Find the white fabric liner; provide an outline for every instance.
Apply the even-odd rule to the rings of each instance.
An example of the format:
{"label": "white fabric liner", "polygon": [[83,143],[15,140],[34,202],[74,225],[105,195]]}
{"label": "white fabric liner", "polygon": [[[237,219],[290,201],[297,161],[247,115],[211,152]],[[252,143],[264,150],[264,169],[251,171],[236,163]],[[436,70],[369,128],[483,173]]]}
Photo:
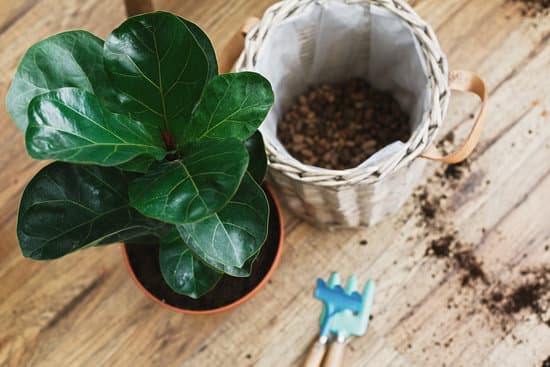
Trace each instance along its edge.
{"label": "white fabric liner", "polygon": [[[428,74],[421,48],[408,25],[400,18],[383,8],[373,5],[347,4],[340,1],[324,1],[320,0],[272,27],[258,52],[254,70],[262,74],[271,82],[275,95],[275,104],[260,128],[264,136],[278,151],[296,161],[281,144],[276,135],[277,124],[295,99],[310,87],[325,82],[331,83],[359,77],[369,81],[374,88],[390,92],[400,105],[410,116],[411,134],[422,122],[422,116],[429,106],[430,94],[428,87]],[[397,141],[380,150],[358,166],[363,168],[382,164],[404,149],[403,142]]]}

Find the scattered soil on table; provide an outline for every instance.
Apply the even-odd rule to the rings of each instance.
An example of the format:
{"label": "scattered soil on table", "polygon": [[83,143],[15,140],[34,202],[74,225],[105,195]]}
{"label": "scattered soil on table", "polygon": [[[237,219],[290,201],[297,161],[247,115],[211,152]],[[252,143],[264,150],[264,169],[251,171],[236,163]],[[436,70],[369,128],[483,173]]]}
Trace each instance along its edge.
{"label": "scattered soil on table", "polygon": [[508,0],[514,3],[519,3],[520,5],[519,9],[522,16],[533,17],[540,15],[546,15],[550,14],[550,0]]}
{"label": "scattered soil on table", "polygon": [[373,154],[385,146],[398,140],[405,142],[410,138],[409,115],[403,112],[397,102],[390,94],[376,90],[363,80],[358,78],[332,84],[324,84],[311,88],[297,99],[284,115],[277,128],[279,138],[290,154],[300,161],[309,165],[338,170],[356,167]]}
{"label": "scattered soil on table", "polygon": [[508,296],[503,308],[506,313],[513,314],[518,312],[525,308],[529,308],[538,314],[542,313],[544,309],[540,303],[544,294],[549,291],[548,284],[549,286],[547,277],[535,279],[533,282],[523,284],[513,290]]}
{"label": "scattered soil on table", "polygon": [[471,285],[473,281],[481,280],[485,283],[489,283],[487,277],[482,267],[482,263],[477,259],[472,249],[464,246],[461,242],[456,239],[457,232],[453,230],[450,230],[446,233],[431,241],[430,245],[427,249],[425,255],[428,256],[434,256],[438,258],[447,258],[449,264],[460,270],[462,274],[461,281],[462,286]]}
{"label": "scattered soil on table", "polygon": [[423,221],[427,224],[433,220],[439,207],[439,198],[434,197],[430,197],[427,190],[425,189],[418,194],[417,199],[418,199]]}
{"label": "scattered soil on table", "polygon": [[472,281],[481,280],[486,284],[490,283],[489,282],[485,273],[482,267],[482,263],[476,257],[472,249],[465,249],[467,250],[462,250],[454,254],[453,258],[457,265],[464,273],[462,276],[461,281],[462,286],[470,285]]}
{"label": "scattered soil on table", "polygon": [[509,285],[498,284],[494,287],[489,296],[481,300],[492,312],[510,316],[520,313],[523,309],[538,316],[541,321],[548,323],[550,320],[544,320],[545,315],[550,305],[550,267],[544,267],[529,269],[523,269],[520,273],[519,279],[514,280],[518,283]]}
{"label": "scattered soil on table", "polygon": [[456,164],[451,164],[447,165],[447,166],[443,173],[446,178],[449,179],[453,180],[457,180],[461,179],[465,172],[465,171],[469,169],[469,163],[468,161],[464,161]]}
{"label": "scattered soil on table", "polygon": [[159,246],[155,244],[134,244],[126,247],[129,260],[135,274],[145,288],[157,298],[170,305],[188,310],[208,310],[226,306],[240,299],[249,293],[264,279],[272,264],[279,248],[280,232],[279,233],[280,218],[276,215],[277,211],[271,196],[267,195],[270,206],[270,212],[268,237],[252,267],[251,277],[238,278],[224,275],[214,288],[199,299],[195,299],[175,293],[164,280],[160,271],[159,256]]}
{"label": "scattered soil on table", "polygon": [[[450,299],[447,307],[459,309],[458,319],[481,312],[487,316],[487,325],[494,325],[503,331],[504,336],[512,329],[518,316],[523,317],[533,315],[550,327],[550,266],[515,270],[514,274],[508,282],[503,282],[497,274],[491,272],[477,256],[475,246],[462,238],[453,221],[452,211],[447,205],[447,194],[460,186],[464,190],[464,185],[471,172],[471,164],[467,161],[462,163],[441,168],[433,176],[428,178],[428,184],[418,188],[413,195],[416,226],[420,229],[417,240],[427,242],[425,256],[444,262],[443,272],[445,278],[457,273],[460,284],[460,289],[457,296]],[[454,137],[450,132],[438,146],[445,153],[452,149]],[[486,236],[486,228],[480,228],[482,235]]]}
{"label": "scattered soil on table", "polygon": [[[470,163],[467,159],[459,163],[446,165],[445,168],[436,172],[434,179],[440,181],[440,186],[444,187],[455,188],[458,182],[465,176],[469,174],[471,170]],[[442,150],[447,154],[453,150],[454,143],[454,134],[451,130],[438,144],[438,149]]]}
{"label": "scattered soil on table", "polygon": [[449,234],[433,240],[432,239],[430,247],[426,251],[426,255],[433,255],[439,258],[445,257],[449,257],[451,254],[451,249],[454,243],[455,243],[455,239],[454,234]]}

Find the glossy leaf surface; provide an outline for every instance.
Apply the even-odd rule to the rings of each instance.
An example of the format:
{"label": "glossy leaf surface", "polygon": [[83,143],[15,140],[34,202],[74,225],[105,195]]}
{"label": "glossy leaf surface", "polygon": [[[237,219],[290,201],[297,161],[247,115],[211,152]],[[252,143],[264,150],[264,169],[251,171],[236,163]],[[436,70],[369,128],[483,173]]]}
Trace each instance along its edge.
{"label": "glossy leaf surface", "polygon": [[172,14],[163,11],[131,17],[111,33],[104,45],[105,66],[114,86],[119,92],[118,98],[120,102],[119,112],[129,113],[132,118],[143,122],[155,124],[175,137],[179,135],[183,122],[189,120],[192,111],[199,99],[206,84],[217,72],[214,51],[206,35],[196,26]]}
{"label": "glossy leaf surface", "polygon": [[268,225],[269,206],[264,192],[248,173],[243,179],[238,191],[222,210],[200,221],[178,225],[178,229],[190,248],[199,253],[203,253],[209,258],[225,265],[236,267],[242,267],[246,261],[258,251],[265,241],[267,235]]}
{"label": "glossy leaf surface", "polygon": [[55,159],[68,162],[83,163],[92,163],[109,166],[126,162],[144,153],[158,160],[162,159],[166,154],[163,141],[159,130],[136,121],[132,121],[127,116],[111,113],[101,105],[97,97],[86,91],[74,88],[64,88],[35,97],[29,107],[29,125],[26,132],[26,144],[28,152],[33,158],[42,159]]}
{"label": "glossy leaf surface", "polygon": [[25,131],[28,124],[27,110],[31,101],[35,96],[65,87],[76,87],[93,93],[105,99],[111,99],[111,91],[108,79],[103,66],[103,41],[89,32],[78,30],[58,34],[43,40],[37,43],[28,49],[19,65],[7,96],[6,103],[10,115],[20,130]]}
{"label": "glossy leaf surface", "polygon": [[269,82],[259,74],[252,72],[239,72],[219,75],[213,78],[206,87],[203,95],[195,110],[189,123],[183,132],[182,137],[184,142],[188,141],[206,139],[217,139],[229,137],[233,137],[242,141],[254,133],[264,120],[272,105],[274,97]]}
{"label": "glossy leaf surface", "polygon": [[214,48],[210,40],[203,30],[198,26],[182,17],[178,17],[181,22],[186,26],[188,31],[191,32],[195,40],[201,49],[206,59],[208,67],[208,72],[206,80],[209,81],[215,76],[218,75],[218,64],[217,59]]}
{"label": "glossy leaf surface", "polygon": [[[192,251],[194,255],[206,264],[217,271],[225,273],[231,276],[238,277],[246,277],[251,276],[252,266],[258,255],[259,251],[248,259],[242,267],[231,266],[223,264],[211,258],[199,248],[192,248],[188,246],[188,248]],[[186,243],[189,243],[189,234],[180,228],[179,230],[182,237],[186,235]]]}
{"label": "glossy leaf surface", "polygon": [[122,241],[137,237],[155,233],[159,223],[143,217],[129,206],[127,195],[127,178],[123,172],[115,168],[86,165],[78,165],[56,162],[45,167],[33,178],[24,191],[18,214],[17,235],[24,256],[39,260],[57,258],[82,248]]}
{"label": "glossy leaf surface", "polygon": [[153,163],[148,172],[143,176],[133,181],[130,185],[129,193],[132,206],[144,215],[170,223],[180,223],[197,221],[210,215],[221,209],[229,200],[237,190],[248,165],[248,154],[242,143],[235,139],[224,139],[190,143],[184,146],[181,152],[182,158],[176,161],[158,162]]}
{"label": "glossy leaf surface", "polygon": [[223,274],[206,265],[197,257],[193,253],[187,246],[174,226],[171,231],[161,238],[160,245],[160,253],[159,258],[161,271],[164,279],[169,286],[177,293],[186,295],[193,298],[199,298],[213,288],[221,278]]}
{"label": "glossy leaf surface", "polygon": [[267,170],[267,159],[264,142],[261,133],[257,130],[253,135],[246,139],[244,143],[247,150],[249,154],[249,164],[247,170],[258,184],[260,184],[264,181]]}

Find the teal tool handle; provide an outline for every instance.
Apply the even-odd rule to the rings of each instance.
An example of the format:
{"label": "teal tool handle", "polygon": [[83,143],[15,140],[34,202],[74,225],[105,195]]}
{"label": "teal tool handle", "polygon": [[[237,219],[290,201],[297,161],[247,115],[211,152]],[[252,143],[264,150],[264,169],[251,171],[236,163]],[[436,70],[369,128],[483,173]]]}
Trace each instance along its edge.
{"label": "teal tool handle", "polygon": [[305,360],[303,367],[320,367],[326,350],[327,339],[322,337],[313,343]]}

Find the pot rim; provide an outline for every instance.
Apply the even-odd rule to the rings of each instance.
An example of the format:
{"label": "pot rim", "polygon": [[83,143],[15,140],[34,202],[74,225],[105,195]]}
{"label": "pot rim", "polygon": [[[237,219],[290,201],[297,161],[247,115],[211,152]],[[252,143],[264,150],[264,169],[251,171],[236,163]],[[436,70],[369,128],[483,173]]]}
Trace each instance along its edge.
{"label": "pot rim", "polygon": [[279,218],[279,240],[276,254],[267,273],[256,286],[242,297],[227,305],[211,309],[203,310],[192,310],[175,307],[160,300],[145,288],[139,280],[130,264],[125,243],[120,246],[124,263],[127,270],[134,282],[138,287],[149,299],[165,308],[175,312],[193,315],[204,315],[215,314],[225,312],[235,308],[240,305],[246,302],[262,289],[271,277],[279,263],[282,252],[284,240],[284,225],[281,207],[277,197],[269,184],[265,181],[264,186],[265,190],[272,198],[276,212]]}

